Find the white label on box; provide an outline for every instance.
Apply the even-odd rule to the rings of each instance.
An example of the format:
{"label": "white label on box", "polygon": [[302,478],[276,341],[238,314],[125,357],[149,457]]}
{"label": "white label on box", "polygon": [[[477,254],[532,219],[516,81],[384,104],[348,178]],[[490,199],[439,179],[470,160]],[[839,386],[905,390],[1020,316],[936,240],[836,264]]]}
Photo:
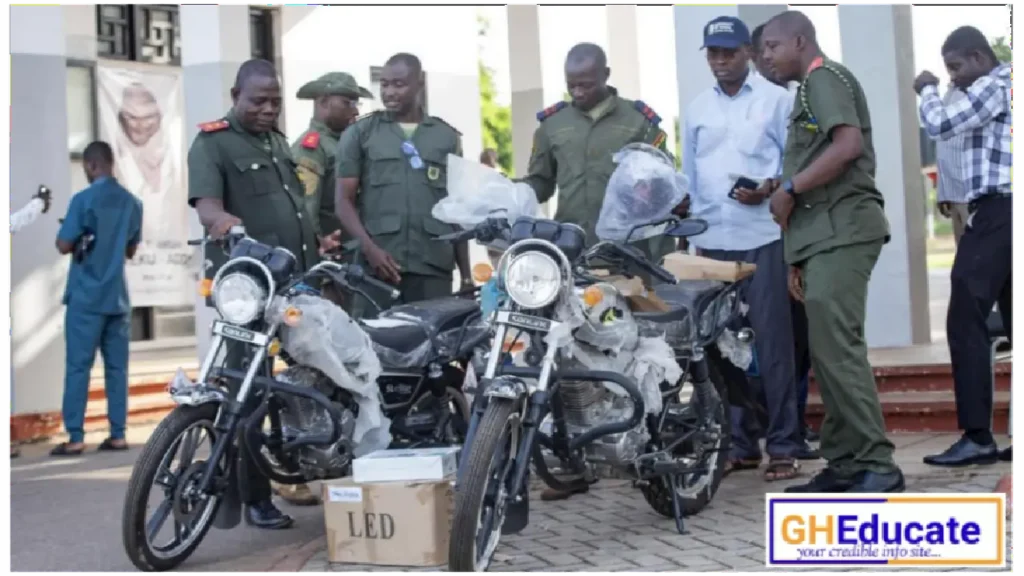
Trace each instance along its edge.
{"label": "white label on box", "polygon": [[329,487],[329,501],[334,502],[358,503],[363,501],[363,492],[361,487]]}

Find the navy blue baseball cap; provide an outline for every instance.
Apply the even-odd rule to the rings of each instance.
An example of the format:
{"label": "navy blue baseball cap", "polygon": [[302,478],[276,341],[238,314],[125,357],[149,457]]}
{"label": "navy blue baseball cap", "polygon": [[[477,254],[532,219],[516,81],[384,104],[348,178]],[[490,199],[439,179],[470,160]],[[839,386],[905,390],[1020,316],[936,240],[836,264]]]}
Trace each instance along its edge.
{"label": "navy blue baseball cap", "polygon": [[704,27],[704,43],[702,48],[717,47],[717,48],[736,49],[751,42],[751,37],[748,28],[738,17],[722,16],[711,21]]}

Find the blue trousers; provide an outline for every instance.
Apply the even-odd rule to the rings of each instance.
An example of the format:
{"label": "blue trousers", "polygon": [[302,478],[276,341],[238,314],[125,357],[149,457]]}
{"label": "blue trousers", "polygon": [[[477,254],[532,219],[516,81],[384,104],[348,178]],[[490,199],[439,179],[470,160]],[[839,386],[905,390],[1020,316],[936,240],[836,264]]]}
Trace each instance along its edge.
{"label": "blue trousers", "polygon": [[105,372],[105,389],[107,400],[107,409],[111,439],[124,439],[127,414],[127,369],[130,334],[129,314],[113,315],[96,314],[70,305],[66,311],[65,331],[66,349],[66,369],[62,416],[71,443],[84,442],[84,424],[88,395],[91,369],[94,363],[97,349],[101,351]]}

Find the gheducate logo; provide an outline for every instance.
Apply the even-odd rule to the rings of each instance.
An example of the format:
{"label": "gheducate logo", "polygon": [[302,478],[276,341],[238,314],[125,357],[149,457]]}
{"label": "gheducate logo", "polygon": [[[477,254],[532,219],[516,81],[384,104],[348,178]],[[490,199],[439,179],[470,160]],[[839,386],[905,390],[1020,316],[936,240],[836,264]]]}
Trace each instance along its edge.
{"label": "gheducate logo", "polygon": [[771,566],[864,566],[891,565],[933,567],[1006,567],[1005,495],[983,494],[931,494],[909,495],[862,494],[845,496],[841,494],[803,495],[796,499],[790,494],[767,494],[766,499],[766,565]]}

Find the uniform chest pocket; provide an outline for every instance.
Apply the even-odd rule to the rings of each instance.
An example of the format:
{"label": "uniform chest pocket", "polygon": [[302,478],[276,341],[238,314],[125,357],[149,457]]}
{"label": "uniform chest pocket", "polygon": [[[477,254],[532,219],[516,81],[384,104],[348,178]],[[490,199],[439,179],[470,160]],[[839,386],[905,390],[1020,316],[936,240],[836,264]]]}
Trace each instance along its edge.
{"label": "uniform chest pocket", "polygon": [[237,179],[240,184],[237,188],[240,193],[247,196],[261,196],[270,194],[281,186],[278,176],[275,172],[275,168],[269,160],[261,158],[248,158],[235,160],[234,165],[237,171]]}
{"label": "uniform chest pocket", "polygon": [[366,180],[371,187],[392,185],[402,183],[409,160],[400,150],[390,150],[370,149],[368,156]]}
{"label": "uniform chest pocket", "polygon": [[447,185],[447,153],[439,151],[426,151],[421,155],[425,165],[423,170],[427,185],[438,195],[442,197],[446,195]]}

